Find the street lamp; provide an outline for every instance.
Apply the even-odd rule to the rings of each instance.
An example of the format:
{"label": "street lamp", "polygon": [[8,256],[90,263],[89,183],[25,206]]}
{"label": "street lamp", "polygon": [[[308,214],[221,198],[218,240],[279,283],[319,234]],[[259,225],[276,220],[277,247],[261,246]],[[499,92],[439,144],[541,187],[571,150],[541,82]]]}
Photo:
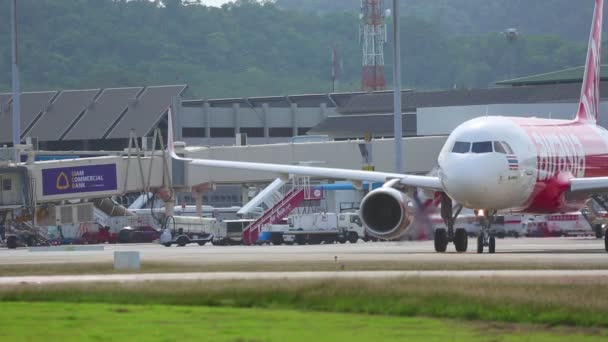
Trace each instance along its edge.
{"label": "street lamp", "polygon": [[20,143],[20,133],[21,131],[20,122],[21,124],[20,115],[21,104],[20,99],[20,90],[19,67],[18,42],[18,28],[17,5],[17,0],[13,0],[12,3],[12,49],[12,88],[13,92],[12,97],[12,126],[14,157],[16,163],[20,162],[20,154],[18,150],[18,146]]}
{"label": "street lamp", "polygon": [[510,28],[500,33],[505,37],[505,38],[510,46],[511,51],[510,52],[509,75],[509,79],[515,77],[514,74],[516,54],[516,51],[514,46],[518,39],[520,38],[521,34],[516,28]]}
{"label": "street lamp", "polygon": [[393,70],[394,95],[393,93],[394,117],[395,161],[395,173],[403,173],[402,156],[402,140],[401,89],[401,74],[400,51],[399,10],[399,0],[393,0],[393,9],[392,13],[393,19],[393,61],[394,65]]}

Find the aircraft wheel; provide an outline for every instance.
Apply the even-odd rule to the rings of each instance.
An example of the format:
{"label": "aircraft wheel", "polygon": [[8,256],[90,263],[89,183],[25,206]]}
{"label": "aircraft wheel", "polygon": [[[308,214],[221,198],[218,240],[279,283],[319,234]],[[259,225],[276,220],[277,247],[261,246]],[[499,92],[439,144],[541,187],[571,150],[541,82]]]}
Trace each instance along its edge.
{"label": "aircraft wheel", "polygon": [[435,232],[434,241],[435,251],[438,252],[442,253],[446,251],[448,242],[447,235],[447,233],[445,229],[436,229]]}
{"label": "aircraft wheel", "polygon": [[483,241],[483,235],[479,235],[477,238],[477,253],[481,254],[482,253],[483,253],[484,246]]}
{"label": "aircraft wheel", "polygon": [[595,235],[597,239],[601,239],[603,236],[602,226],[600,224],[596,224],[594,227]]}
{"label": "aircraft wheel", "polygon": [[493,254],[494,252],[495,254],[495,248],[496,244],[495,237],[494,238],[493,236],[489,238],[489,253]]}
{"label": "aircraft wheel", "polygon": [[466,252],[468,247],[468,240],[467,231],[463,228],[457,228],[455,232],[454,241],[455,247],[457,252]]}

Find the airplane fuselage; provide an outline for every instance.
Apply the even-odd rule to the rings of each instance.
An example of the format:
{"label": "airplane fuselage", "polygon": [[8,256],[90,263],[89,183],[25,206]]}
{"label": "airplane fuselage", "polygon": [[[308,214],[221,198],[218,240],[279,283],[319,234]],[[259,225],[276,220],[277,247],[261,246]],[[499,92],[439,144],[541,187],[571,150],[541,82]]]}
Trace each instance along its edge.
{"label": "airplane fuselage", "polygon": [[438,158],[439,176],[447,194],[459,203],[470,208],[504,210],[535,213],[550,213],[574,211],[582,208],[589,196],[569,196],[569,178],[597,177],[608,176],[608,131],[594,124],[569,120],[487,116],[470,120],[457,127],[449,137]]}

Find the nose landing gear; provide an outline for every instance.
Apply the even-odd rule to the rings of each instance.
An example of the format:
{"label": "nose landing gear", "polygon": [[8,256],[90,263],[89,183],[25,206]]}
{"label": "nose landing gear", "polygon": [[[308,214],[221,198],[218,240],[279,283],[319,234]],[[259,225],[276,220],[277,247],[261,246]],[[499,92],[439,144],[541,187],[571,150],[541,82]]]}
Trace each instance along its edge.
{"label": "nose landing gear", "polygon": [[488,247],[488,252],[491,254],[495,253],[496,242],[493,234],[490,230],[492,222],[497,211],[484,210],[484,215],[482,221],[482,228],[480,233],[477,239],[477,253],[483,253],[484,247]]}

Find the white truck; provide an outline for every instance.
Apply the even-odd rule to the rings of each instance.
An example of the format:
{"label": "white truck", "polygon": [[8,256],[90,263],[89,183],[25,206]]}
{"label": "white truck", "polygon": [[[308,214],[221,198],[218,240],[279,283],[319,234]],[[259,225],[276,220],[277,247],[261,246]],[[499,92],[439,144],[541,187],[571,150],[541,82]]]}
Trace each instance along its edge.
{"label": "white truck", "polygon": [[526,231],[526,235],[534,237],[561,236],[588,236],[596,234],[587,220],[580,212],[574,212],[570,213],[545,215],[526,215],[522,225]]}
{"label": "white truck", "polygon": [[351,243],[355,243],[360,239],[367,239],[364,227],[358,213],[350,212],[352,213],[325,213],[301,214],[289,216],[287,225],[270,225],[264,229],[258,241],[260,243],[285,244],[309,244],[332,243],[338,242],[344,244],[347,240]]}

